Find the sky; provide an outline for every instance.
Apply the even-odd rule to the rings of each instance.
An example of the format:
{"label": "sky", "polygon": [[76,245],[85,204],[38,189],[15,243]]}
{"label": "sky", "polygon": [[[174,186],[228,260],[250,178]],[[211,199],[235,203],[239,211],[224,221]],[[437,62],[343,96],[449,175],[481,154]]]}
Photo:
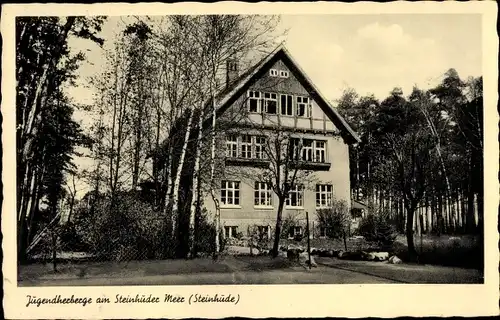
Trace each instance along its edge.
{"label": "sky", "polygon": [[[481,75],[482,69],[481,16],[477,14],[427,14],[343,15],[325,14],[321,15],[283,15],[275,33],[280,34],[287,31],[286,36],[282,37],[288,50],[297,62],[328,99],[333,100],[338,99],[346,87],[354,88],[361,96],[372,93],[381,100],[396,86],[402,87],[404,94],[409,94],[414,84],[424,89],[435,84],[441,80],[444,73],[450,68],[455,68],[462,78]],[[85,40],[74,40],[70,44],[76,49],[84,49],[89,61],[79,68],[82,86],[88,77],[97,74],[103,66],[103,49]],[[111,46],[115,34],[128,18],[110,17],[103,27],[102,36]],[[82,102],[91,102],[92,91],[82,87],[69,89],[73,97]]]}
{"label": "sky", "polygon": [[[327,99],[335,102],[346,88],[353,88],[361,95],[373,94],[379,99],[384,99],[394,87],[402,87],[404,95],[409,95],[415,85],[425,90],[441,81],[445,72],[450,68],[455,68],[463,80],[469,76],[481,76],[482,70],[481,16],[477,14],[376,14],[345,15],[325,14],[321,15],[282,15],[280,23],[277,27],[276,34],[287,34],[281,38],[294,59]],[[104,66],[103,49],[87,40],[72,39],[69,46],[76,50],[82,50],[86,55],[88,60],[79,67],[79,86],[68,88],[69,95],[78,103],[92,103],[93,91],[86,85],[87,79],[99,73]],[[131,17],[109,17],[103,28],[101,35],[106,41],[107,46],[112,46],[116,34]],[[85,167],[85,159],[75,161]],[[82,114],[76,113],[77,120],[83,120]]]}

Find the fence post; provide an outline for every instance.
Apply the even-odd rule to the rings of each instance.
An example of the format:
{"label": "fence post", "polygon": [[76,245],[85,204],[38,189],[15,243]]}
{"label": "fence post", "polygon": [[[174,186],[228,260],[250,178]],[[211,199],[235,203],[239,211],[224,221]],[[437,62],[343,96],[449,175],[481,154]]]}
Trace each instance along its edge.
{"label": "fence post", "polygon": [[309,259],[308,261],[309,269],[311,269],[311,264],[312,266],[311,260],[310,243],[310,236],[309,219],[308,213],[306,210],[306,220],[307,236],[307,240],[308,258]]}
{"label": "fence post", "polygon": [[53,271],[56,272],[57,272],[57,234],[55,228],[53,228],[52,231],[52,253],[53,267]]}

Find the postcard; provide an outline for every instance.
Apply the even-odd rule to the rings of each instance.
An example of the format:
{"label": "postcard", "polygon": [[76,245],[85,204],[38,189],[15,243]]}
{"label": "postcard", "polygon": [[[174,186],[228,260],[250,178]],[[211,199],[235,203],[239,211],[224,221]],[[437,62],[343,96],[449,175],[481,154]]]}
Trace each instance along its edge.
{"label": "postcard", "polygon": [[311,317],[497,316],[499,296],[498,209],[498,38],[495,31],[497,7],[495,2],[289,3],[190,3],[179,4],[11,4],[2,7],[2,113],[3,175],[2,234],[5,316],[12,319],[68,318]]}

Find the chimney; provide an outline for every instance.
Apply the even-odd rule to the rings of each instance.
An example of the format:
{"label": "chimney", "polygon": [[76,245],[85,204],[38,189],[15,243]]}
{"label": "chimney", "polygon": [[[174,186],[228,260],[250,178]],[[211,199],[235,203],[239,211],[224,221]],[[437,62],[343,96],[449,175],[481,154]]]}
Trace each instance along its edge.
{"label": "chimney", "polygon": [[238,73],[239,71],[237,59],[231,58],[227,60],[226,65],[226,87],[228,87],[237,79],[239,74]]}

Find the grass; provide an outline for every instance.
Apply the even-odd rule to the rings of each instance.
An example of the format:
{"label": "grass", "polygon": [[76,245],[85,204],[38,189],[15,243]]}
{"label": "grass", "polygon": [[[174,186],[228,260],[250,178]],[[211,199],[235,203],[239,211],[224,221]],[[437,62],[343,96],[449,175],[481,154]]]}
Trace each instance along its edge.
{"label": "grass", "polygon": [[[479,237],[475,236],[430,236],[424,235],[421,245],[420,237],[415,237],[415,245],[419,258],[419,263],[426,264],[479,269],[483,269],[484,263],[483,247],[480,242]],[[404,237],[398,237],[393,245],[393,252],[404,261],[408,261],[408,251],[407,242]]]}
{"label": "grass", "polygon": [[121,262],[113,262],[109,261],[101,262],[60,263],[57,267],[57,272],[54,272],[50,263],[39,263],[28,265],[20,266],[18,278],[21,280],[31,280],[41,278],[89,278],[112,277],[137,277],[200,274],[203,273],[229,273],[235,270],[252,271],[260,272],[263,271],[286,269],[297,267],[297,263],[291,262],[284,258],[278,258],[274,259],[268,256],[244,256],[234,257],[228,256],[214,260],[211,258],[200,258],[189,260],[180,259],[164,260],[148,260]]}
{"label": "grass", "polygon": [[[438,236],[424,235],[421,247],[420,237],[416,236],[414,239],[416,249],[419,256],[419,263],[425,264],[446,266],[467,268],[482,269],[484,265],[483,252],[483,247],[480,242],[478,236],[470,235],[453,236],[445,235]],[[409,257],[406,237],[402,235],[398,235],[392,246],[385,248],[381,248],[378,244],[368,242],[362,239],[347,239],[347,251],[387,251],[392,255],[396,255],[405,262],[409,262]],[[345,250],[344,242],[340,239],[311,239],[310,244],[311,248],[323,249],[336,251]],[[299,242],[288,239],[281,239],[280,246],[286,246],[290,244],[299,245],[307,249],[307,239],[303,239]],[[272,248],[272,243],[270,243],[268,248]]]}

